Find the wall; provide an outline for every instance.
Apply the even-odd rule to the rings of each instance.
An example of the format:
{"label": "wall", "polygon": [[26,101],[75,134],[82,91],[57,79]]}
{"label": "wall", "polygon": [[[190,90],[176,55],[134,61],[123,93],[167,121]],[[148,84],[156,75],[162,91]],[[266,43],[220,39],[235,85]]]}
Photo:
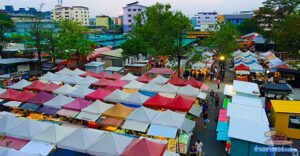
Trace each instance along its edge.
{"label": "wall", "polygon": [[130,25],[134,24],[134,20],[133,20],[135,15],[147,9],[145,8],[147,7],[135,4],[132,5],[128,6],[127,6],[123,8],[123,22],[124,28],[123,26],[124,33],[126,33],[131,30],[131,29]]}
{"label": "wall", "polygon": [[275,113],[274,121],[275,125],[274,124],[275,130],[278,132],[280,132],[284,133],[287,137],[296,139],[300,139],[300,129],[288,128],[289,118],[291,115],[295,115],[300,116],[300,114],[286,113]]}

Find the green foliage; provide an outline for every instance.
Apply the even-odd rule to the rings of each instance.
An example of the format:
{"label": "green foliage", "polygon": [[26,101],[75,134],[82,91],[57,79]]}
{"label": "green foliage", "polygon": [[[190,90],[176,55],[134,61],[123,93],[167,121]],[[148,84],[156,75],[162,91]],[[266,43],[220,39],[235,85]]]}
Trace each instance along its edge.
{"label": "green foliage", "polygon": [[243,23],[242,23],[237,27],[239,32],[242,34],[247,34],[255,32],[258,32],[259,31],[255,22],[253,18],[249,19],[245,19]]}
{"label": "green foliage", "polygon": [[3,41],[4,39],[4,33],[11,28],[14,27],[14,24],[11,18],[7,14],[1,13],[0,14],[0,41]]}
{"label": "green foliage", "polygon": [[293,14],[287,16],[281,21],[275,23],[274,26],[273,32],[271,37],[278,45],[279,50],[286,51],[288,51],[290,55],[295,56],[299,56],[300,52],[300,33],[299,29],[300,25],[300,12]]}
{"label": "green foliage", "polygon": [[11,42],[16,43],[23,43],[30,40],[30,36],[28,35],[21,34],[16,33],[12,34],[12,35],[9,39]]}
{"label": "green foliage", "polygon": [[209,47],[216,48],[218,53],[227,56],[238,48],[238,43],[237,45],[236,39],[238,39],[240,35],[240,34],[235,25],[234,25],[230,22],[225,24],[223,23],[219,24],[219,31],[213,32],[212,31],[211,37],[210,37],[204,41],[204,45],[208,46]]}
{"label": "green foliage", "polygon": [[123,57],[126,57],[124,58],[131,56],[138,56],[140,54],[147,55],[147,47],[146,43],[141,40],[137,38],[131,38],[127,40],[123,43],[122,43],[121,47],[123,50],[123,54],[122,52]]}

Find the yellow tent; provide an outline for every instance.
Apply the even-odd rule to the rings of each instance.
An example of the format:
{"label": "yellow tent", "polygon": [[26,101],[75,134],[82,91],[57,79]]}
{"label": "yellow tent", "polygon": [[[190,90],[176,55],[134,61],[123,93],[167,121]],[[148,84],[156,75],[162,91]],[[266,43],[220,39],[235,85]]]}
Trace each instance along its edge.
{"label": "yellow tent", "polygon": [[134,111],[134,108],[127,107],[121,104],[118,104],[108,110],[102,114],[104,116],[113,118],[124,119],[133,111]]}

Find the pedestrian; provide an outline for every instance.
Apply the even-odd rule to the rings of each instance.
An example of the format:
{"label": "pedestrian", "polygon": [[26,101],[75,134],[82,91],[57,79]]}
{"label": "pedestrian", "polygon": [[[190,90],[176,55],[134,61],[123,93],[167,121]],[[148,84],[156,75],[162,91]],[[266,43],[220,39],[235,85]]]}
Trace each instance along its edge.
{"label": "pedestrian", "polygon": [[207,123],[209,122],[208,115],[207,111],[206,111],[202,113],[204,115],[202,115],[204,127],[207,128]]}
{"label": "pedestrian", "polygon": [[215,103],[216,111],[218,109],[220,101],[220,99],[218,95],[219,94],[215,94]]}
{"label": "pedestrian", "polygon": [[192,147],[190,151],[190,156],[197,156],[197,152],[198,154],[197,149],[195,145],[193,146]]}
{"label": "pedestrian", "polygon": [[212,91],[208,94],[210,94],[211,103],[213,103],[215,92],[214,94],[214,90],[210,90]]}
{"label": "pedestrian", "polygon": [[199,140],[197,140],[195,144],[197,151],[198,154],[196,155],[201,156],[203,155],[203,143]]}
{"label": "pedestrian", "polygon": [[217,80],[217,86],[219,90],[220,88],[220,82],[221,84],[220,76]]}
{"label": "pedestrian", "polygon": [[208,108],[208,107],[206,103],[203,103],[202,108],[202,113],[206,112]]}

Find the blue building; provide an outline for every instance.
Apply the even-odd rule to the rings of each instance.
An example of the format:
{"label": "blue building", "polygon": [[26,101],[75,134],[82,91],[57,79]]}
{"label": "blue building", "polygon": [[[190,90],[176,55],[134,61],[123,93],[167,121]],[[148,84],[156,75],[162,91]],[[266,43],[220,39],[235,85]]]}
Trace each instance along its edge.
{"label": "blue building", "polygon": [[250,19],[254,16],[253,15],[252,13],[245,13],[241,12],[240,14],[228,14],[224,15],[224,19],[226,23],[229,22],[233,23],[235,25],[240,25],[242,23],[247,19]]}
{"label": "blue building", "polygon": [[[17,21],[16,24],[15,28],[16,32],[21,33],[26,33],[30,32],[33,26],[34,22],[35,21],[29,20],[26,20],[22,21]],[[41,23],[42,27],[46,29],[53,29],[58,30],[55,26],[52,20],[42,20]]]}
{"label": "blue building", "polygon": [[192,17],[191,20],[193,28],[194,26],[195,28],[197,24],[197,20],[196,17]]}
{"label": "blue building", "polygon": [[[24,8],[20,8],[17,10],[15,10],[13,6],[9,5],[6,5],[5,7],[5,11],[11,15],[37,15],[38,11],[37,9],[32,7],[28,8],[28,10],[27,10]],[[46,12],[42,12],[42,15],[44,19],[51,19],[51,11],[44,11]]]}

